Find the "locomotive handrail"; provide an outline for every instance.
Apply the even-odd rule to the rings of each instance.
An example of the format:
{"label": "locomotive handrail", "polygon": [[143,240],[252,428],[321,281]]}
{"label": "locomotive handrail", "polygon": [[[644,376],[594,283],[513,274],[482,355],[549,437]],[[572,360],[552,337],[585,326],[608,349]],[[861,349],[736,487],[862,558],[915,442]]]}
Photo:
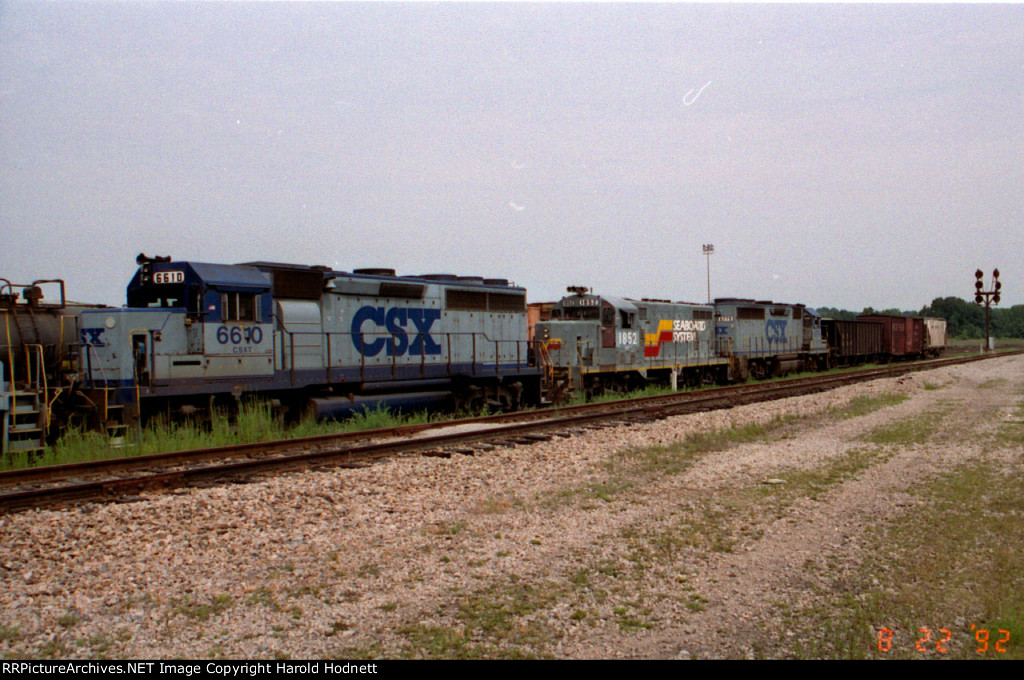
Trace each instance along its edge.
{"label": "locomotive handrail", "polygon": [[5,325],[7,343],[8,365],[10,372],[10,380],[12,400],[11,412],[12,416],[16,415],[17,407],[17,390],[15,378],[15,370],[13,354],[13,348],[10,336],[10,316],[4,309]]}
{"label": "locomotive handrail", "polygon": [[329,385],[331,382],[332,357],[331,352],[331,332],[327,332],[325,345],[326,357],[325,367],[326,377],[326,381]]}
{"label": "locomotive handrail", "polygon": [[[43,279],[35,280],[30,284],[16,284],[5,278],[0,278],[3,284],[0,288],[0,298],[5,294],[11,296],[13,306],[18,296],[14,289],[15,286],[23,287],[27,288],[49,283],[57,283],[60,288],[60,302],[46,305],[51,309],[62,309],[66,307],[65,284],[64,280],[60,279]],[[24,306],[29,307],[30,305],[26,302]]]}
{"label": "locomotive handrail", "polygon": [[[45,368],[44,350],[42,344],[35,344],[31,345],[26,345],[26,365],[29,377],[30,384],[34,384],[38,387],[41,380],[44,409],[44,421],[43,432],[44,438],[48,433],[50,421],[50,416],[47,401],[48,385]],[[37,357],[35,378],[31,378],[31,361],[30,357],[32,350],[35,350]]]}
{"label": "locomotive handrail", "polygon": [[[334,356],[332,341],[338,337],[354,336],[390,339],[396,345],[401,334],[383,331],[353,332],[337,332],[313,330],[294,330],[280,329],[282,345],[287,344],[288,365],[280,368],[288,371],[291,386],[297,385],[296,340],[305,337],[315,337],[321,341],[303,349],[320,348],[327,383],[333,382]],[[457,359],[458,351],[453,351],[453,338],[463,337],[470,339],[470,354],[469,361],[473,375],[479,375],[486,363],[479,359],[478,339],[482,338],[484,342],[494,345],[494,374],[500,377],[503,358],[501,347],[506,344],[515,343],[516,367],[523,367],[523,345],[529,346],[531,340],[515,339],[490,339],[486,333],[475,331],[451,331],[432,334],[436,336],[444,335],[447,352],[439,352],[439,358],[445,354],[446,374],[454,375],[454,363]],[[412,366],[412,362],[399,364],[400,354],[393,353],[386,359],[373,365],[379,366],[390,365],[392,378],[396,379],[402,366]],[[366,381],[368,364],[366,355],[359,351],[359,372],[361,381]],[[420,377],[427,375],[428,356],[421,352],[419,363]],[[281,351],[286,351],[283,345]]]}

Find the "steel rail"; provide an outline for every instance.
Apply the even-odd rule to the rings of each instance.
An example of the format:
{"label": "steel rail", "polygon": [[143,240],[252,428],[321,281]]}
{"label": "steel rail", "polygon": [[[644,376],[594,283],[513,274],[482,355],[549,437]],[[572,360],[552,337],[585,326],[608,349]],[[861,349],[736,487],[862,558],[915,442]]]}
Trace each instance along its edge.
{"label": "steel rail", "polygon": [[[241,445],[0,472],[0,510],[13,510],[85,499],[117,499],[139,490],[197,484],[201,480],[235,478],[278,468],[317,467],[328,465],[358,465],[390,455],[448,447],[471,442],[513,440],[523,444],[536,432],[627,421],[647,420],[832,389],[842,385],[923,370],[1022,353],[1021,352],[890,365],[882,368],[754,383],[568,407],[352,433]],[[408,438],[431,429],[443,429],[471,423],[485,426],[472,431]],[[390,441],[344,446],[346,443],[389,436]]]}

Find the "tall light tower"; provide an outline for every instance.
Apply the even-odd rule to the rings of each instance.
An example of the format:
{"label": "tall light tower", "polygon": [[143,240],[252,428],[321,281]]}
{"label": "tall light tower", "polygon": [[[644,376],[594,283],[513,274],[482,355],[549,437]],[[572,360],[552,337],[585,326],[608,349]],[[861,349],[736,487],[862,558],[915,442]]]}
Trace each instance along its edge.
{"label": "tall light tower", "polygon": [[711,304],[710,287],[710,257],[714,252],[714,248],[713,244],[703,244],[703,252],[707,260],[707,286],[708,304]]}

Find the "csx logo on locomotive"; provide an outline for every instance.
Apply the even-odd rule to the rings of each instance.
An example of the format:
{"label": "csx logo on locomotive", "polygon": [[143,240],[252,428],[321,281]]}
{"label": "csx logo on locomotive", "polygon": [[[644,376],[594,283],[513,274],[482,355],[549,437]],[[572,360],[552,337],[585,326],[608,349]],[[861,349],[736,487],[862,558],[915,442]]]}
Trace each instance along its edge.
{"label": "csx logo on locomotive", "polygon": [[80,338],[83,345],[97,347],[105,347],[106,345],[102,337],[105,330],[104,328],[83,328],[80,332]]}
{"label": "csx logo on locomotive", "polygon": [[765,333],[769,343],[784,343],[786,340],[786,331],[787,321],[783,320],[768,320],[766,322]]}
{"label": "csx logo on locomotive", "polygon": [[[363,356],[372,357],[385,350],[387,356],[401,356],[407,353],[412,356],[425,355],[440,355],[441,347],[431,335],[431,327],[441,316],[440,310],[434,309],[394,307],[387,309],[383,307],[363,306],[354,314],[351,327],[353,345]],[[417,334],[410,340],[406,328],[411,321]],[[371,321],[379,330],[364,332],[364,326]],[[368,340],[365,335],[375,339]],[[387,334],[389,337],[378,337]]]}

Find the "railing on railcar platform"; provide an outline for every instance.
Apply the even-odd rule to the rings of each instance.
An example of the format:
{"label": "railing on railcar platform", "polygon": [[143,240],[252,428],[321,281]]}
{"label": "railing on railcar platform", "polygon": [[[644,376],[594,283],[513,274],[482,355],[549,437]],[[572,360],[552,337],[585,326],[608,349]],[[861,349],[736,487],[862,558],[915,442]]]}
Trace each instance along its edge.
{"label": "railing on railcar platform", "polygon": [[740,350],[735,353],[746,356],[761,358],[773,356],[783,353],[799,352],[802,347],[802,341],[774,341],[767,338],[753,338],[747,337],[743,342]]}
{"label": "railing on railcar platform", "polygon": [[[493,346],[493,372],[496,377],[502,375],[503,359],[508,363],[515,362],[515,371],[529,368],[529,341],[517,339],[511,340],[491,339],[484,333],[469,331],[461,332],[431,333],[433,338],[443,337],[445,351],[432,355],[420,352],[418,361],[410,361],[405,349],[402,353],[391,351],[389,361],[367,362],[382,352],[387,352],[387,342],[370,358],[358,349],[359,345],[352,341],[359,356],[358,365],[360,380],[367,381],[367,368],[390,366],[392,378],[397,378],[400,367],[419,365],[420,378],[426,376],[428,366],[444,365],[446,375],[456,375],[455,364],[466,364],[470,367],[469,374],[475,376],[489,373],[492,362],[483,360],[479,357],[481,344]],[[390,348],[400,346],[402,337],[409,344],[408,336],[396,333],[378,332],[349,332],[279,331],[282,342],[280,359],[278,370],[288,370],[292,386],[297,384],[296,371],[323,367],[325,383],[335,383],[333,371],[355,368],[354,364],[334,364],[335,358],[332,348],[338,338],[351,338],[358,335],[363,346],[367,341],[362,338],[372,338],[371,342],[381,339],[391,342]],[[298,365],[296,348],[309,352],[305,358],[313,360],[310,366]],[[458,343],[459,339],[469,339],[470,355],[463,360]],[[307,345],[297,345],[296,338],[315,337],[320,342]],[[515,347],[504,353],[502,348]],[[283,360],[287,351],[287,361]]]}

